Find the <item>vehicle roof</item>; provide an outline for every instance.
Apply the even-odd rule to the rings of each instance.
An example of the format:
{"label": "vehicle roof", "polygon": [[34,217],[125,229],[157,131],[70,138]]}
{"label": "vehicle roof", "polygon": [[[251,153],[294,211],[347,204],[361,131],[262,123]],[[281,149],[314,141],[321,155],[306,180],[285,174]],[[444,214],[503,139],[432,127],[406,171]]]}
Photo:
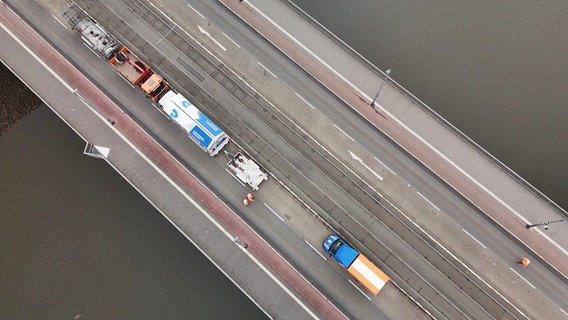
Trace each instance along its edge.
{"label": "vehicle roof", "polygon": [[330,234],[323,243],[323,248],[326,253],[329,253],[329,250],[332,244],[338,239],[340,239],[340,237],[339,236],[335,234]]}
{"label": "vehicle roof", "polygon": [[332,234],[325,240],[323,244],[323,248],[326,253],[330,254],[330,248],[336,241],[340,240],[344,243],[335,253],[330,255],[347,269],[350,266],[360,253],[351,247],[344,239],[337,235]]}
{"label": "vehicle roof", "polygon": [[144,91],[148,93],[155,89],[162,81],[162,78],[158,75],[154,73],[141,85],[141,87]]}

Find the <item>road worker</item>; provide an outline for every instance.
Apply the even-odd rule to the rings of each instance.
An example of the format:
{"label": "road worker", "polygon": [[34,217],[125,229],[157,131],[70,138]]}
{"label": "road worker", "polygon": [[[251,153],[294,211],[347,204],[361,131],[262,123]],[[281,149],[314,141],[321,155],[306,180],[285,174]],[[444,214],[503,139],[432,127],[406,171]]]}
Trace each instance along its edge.
{"label": "road worker", "polygon": [[522,257],[520,263],[525,267],[526,267],[530,264],[530,260],[526,257]]}
{"label": "road worker", "polygon": [[254,196],[250,191],[248,194],[247,192],[246,199],[247,199],[252,202],[253,200],[254,202]]}
{"label": "road worker", "polygon": [[248,206],[249,204],[249,202],[245,197],[242,202],[244,206]]}

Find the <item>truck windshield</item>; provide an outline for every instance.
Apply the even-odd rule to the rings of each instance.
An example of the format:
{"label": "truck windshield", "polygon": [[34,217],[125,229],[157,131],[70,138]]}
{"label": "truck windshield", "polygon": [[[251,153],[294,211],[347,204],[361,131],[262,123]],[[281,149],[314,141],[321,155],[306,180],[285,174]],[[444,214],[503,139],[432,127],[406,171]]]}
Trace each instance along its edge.
{"label": "truck windshield", "polygon": [[160,93],[161,93],[164,87],[165,87],[165,83],[163,81],[149,94],[154,97]]}
{"label": "truck windshield", "polygon": [[329,250],[330,254],[335,254],[340,247],[344,245],[344,241],[342,239],[338,239],[330,246]]}

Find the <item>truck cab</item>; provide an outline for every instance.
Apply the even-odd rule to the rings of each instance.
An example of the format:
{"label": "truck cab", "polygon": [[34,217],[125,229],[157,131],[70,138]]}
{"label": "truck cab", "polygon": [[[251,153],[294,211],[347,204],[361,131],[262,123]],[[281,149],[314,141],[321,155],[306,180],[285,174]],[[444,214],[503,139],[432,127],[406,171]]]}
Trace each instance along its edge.
{"label": "truck cab", "polygon": [[168,85],[163,78],[158,75],[153,73],[146,81],[142,83],[141,88],[148,97],[155,101],[159,100],[169,89]]}
{"label": "truck cab", "polygon": [[345,242],[346,241],[337,235],[333,234],[324,241],[323,246],[324,251],[334,258],[337,261],[345,268],[349,268],[349,267],[357,257],[360,253],[354,249]]}

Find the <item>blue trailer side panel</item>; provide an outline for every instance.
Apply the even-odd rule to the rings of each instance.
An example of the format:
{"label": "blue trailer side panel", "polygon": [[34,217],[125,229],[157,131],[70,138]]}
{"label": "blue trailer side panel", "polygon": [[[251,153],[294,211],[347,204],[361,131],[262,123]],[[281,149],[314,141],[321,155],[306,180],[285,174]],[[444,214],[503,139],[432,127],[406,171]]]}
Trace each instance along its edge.
{"label": "blue trailer side panel", "polygon": [[196,126],[191,129],[188,133],[195,138],[195,140],[199,142],[200,145],[206,149],[211,145],[212,139],[209,135],[200,128]]}
{"label": "blue trailer side panel", "polygon": [[186,130],[191,137],[204,149],[209,152],[212,157],[219,152],[223,146],[229,142],[229,138],[224,131],[206,116],[202,113],[188,100],[182,95],[170,89],[158,102],[162,107],[163,111],[167,114],[182,127]]}

